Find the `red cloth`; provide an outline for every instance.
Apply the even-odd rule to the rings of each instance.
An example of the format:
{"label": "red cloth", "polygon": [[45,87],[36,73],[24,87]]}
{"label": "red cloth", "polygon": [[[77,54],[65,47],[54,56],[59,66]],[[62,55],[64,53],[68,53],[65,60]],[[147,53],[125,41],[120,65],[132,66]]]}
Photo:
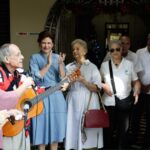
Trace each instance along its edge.
{"label": "red cloth", "polygon": [[45,88],[37,87],[37,93],[40,94],[44,92],[45,90]]}
{"label": "red cloth", "polygon": [[29,135],[30,125],[31,122],[30,119],[28,119],[25,126],[25,133],[26,137]]}

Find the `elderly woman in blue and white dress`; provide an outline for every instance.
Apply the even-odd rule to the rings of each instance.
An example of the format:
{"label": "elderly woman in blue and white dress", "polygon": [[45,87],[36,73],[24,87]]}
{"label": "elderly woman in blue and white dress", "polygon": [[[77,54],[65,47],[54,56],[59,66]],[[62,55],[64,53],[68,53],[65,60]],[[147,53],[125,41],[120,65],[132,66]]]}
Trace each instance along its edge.
{"label": "elderly woman in blue and white dress", "polygon": [[122,57],[121,52],[122,54],[122,49],[121,42],[118,40],[114,40],[116,41],[111,41],[109,44],[109,50],[111,57],[111,62],[113,75],[116,91],[116,93],[114,93],[113,88],[111,82],[109,65],[109,61],[103,62],[100,70],[102,78],[104,82],[103,88],[105,92],[103,96],[104,103],[109,113],[110,117],[110,126],[108,129],[104,129],[104,147],[109,148],[113,148],[111,147],[114,143],[111,142],[113,142],[113,134],[114,128],[117,122],[118,138],[119,144],[118,142],[119,149],[123,149],[126,148],[126,133],[128,129],[129,123],[130,108],[126,111],[122,111],[117,109],[117,107],[115,107],[115,95],[121,99],[128,97],[131,91],[133,85],[134,92],[133,94],[134,98],[134,104],[136,104],[138,100],[138,96],[140,91],[140,84],[139,84],[137,75],[134,69],[133,64],[132,62]]}
{"label": "elderly woman in blue and white dress", "polygon": [[99,71],[97,67],[87,59],[86,58],[87,51],[87,46],[86,42],[81,39],[77,39],[72,42],[71,47],[72,45],[72,52],[75,59],[75,61],[71,63],[66,66],[68,72],[72,71],[76,68],[80,67],[81,74],[75,81],[71,83],[69,91],[66,98],[68,105],[67,129],[66,136],[66,142],[65,149],[68,150],[72,149],[77,150],[79,150],[98,147],[99,148],[103,147],[103,135],[102,128],[91,129],[89,128],[85,129],[85,133],[87,138],[86,141],[82,142],[83,138],[81,130],[81,123],[83,112],[86,110],[90,95],[90,92],[92,92],[92,97],[91,101],[90,108],[99,108],[99,104],[98,97],[96,93],[98,89],[98,87],[101,88],[101,79]]}

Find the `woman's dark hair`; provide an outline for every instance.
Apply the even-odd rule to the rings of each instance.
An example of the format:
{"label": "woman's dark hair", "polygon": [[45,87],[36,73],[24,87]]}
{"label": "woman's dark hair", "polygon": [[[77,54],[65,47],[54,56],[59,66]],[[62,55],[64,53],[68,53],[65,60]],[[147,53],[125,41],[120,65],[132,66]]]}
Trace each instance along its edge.
{"label": "woman's dark hair", "polygon": [[37,42],[40,44],[43,39],[49,37],[54,43],[54,38],[53,37],[49,31],[45,30],[45,31],[40,32],[38,37]]}

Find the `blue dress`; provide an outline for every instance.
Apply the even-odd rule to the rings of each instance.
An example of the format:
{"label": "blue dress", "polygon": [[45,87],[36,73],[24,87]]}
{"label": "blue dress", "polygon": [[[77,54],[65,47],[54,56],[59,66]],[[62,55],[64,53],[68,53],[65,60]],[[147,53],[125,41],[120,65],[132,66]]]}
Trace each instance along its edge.
{"label": "blue dress", "polygon": [[[43,99],[44,107],[43,112],[39,115],[35,117],[32,119],[31,140],[33,145],[46,144],[50,144],[56,142],[62,142],[65,137],[66,127],[66,119],[67,111],[66,102],[63,93],[59,90],[58,90],[47,97]],[[56,85],[57,83],[61,81],[61,79],[59,75],[58,56],[58,55],[53,53],[52,56],[52,62],[50,67],[48,71],[43,78],[41,77],[39,72],[47,63],[47,59],[43,53],[41,52],[31,55],[30,64],[31,73],[35,82],[37,86],[48,87]]]}

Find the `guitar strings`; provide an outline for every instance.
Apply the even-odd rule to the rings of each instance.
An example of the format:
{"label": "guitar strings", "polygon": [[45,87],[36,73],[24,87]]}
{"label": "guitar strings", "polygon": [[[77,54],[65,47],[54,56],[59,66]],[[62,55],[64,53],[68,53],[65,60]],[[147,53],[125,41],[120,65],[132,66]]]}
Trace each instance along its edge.
{"label": "guitar strings", "polygon": [[[37,99],[35,99],[37,103],[37,105],[34,107],[36,107],[36,111],[35,122],[35,126],[34,131],[32,126],[32,129],[34,133],[33,136],[34,134],[34,138],[32,140],[34,139],[35,141],[32,142],[35,143],[36,139],[36,135],[37,131],[36,133],[38,124],[38,117],[37,119],[38,115],[37,117],[39,106],[38,108],[38,97],[35,98]],[[37,95],[38,95],[36,91],[35,93],[37,97]],[[35,89],[33,90],[35,91]]]}

